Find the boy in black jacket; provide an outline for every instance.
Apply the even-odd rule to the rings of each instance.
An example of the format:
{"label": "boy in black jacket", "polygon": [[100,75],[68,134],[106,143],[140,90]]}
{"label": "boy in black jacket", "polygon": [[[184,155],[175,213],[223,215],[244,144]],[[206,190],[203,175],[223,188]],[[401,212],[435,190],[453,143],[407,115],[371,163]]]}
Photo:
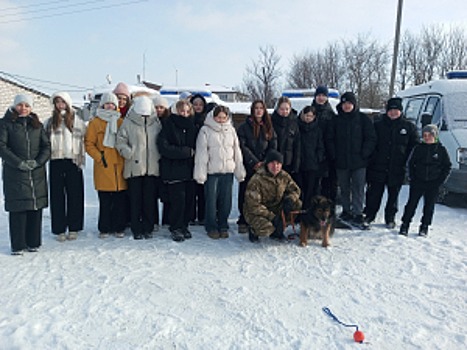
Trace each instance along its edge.
{"label": "boy in black jacket", "polygon": [[451,167],[451,163],[446,149],[438,140],[439,131],[436,125],[430,124],[424,127],[422,131],[423,143],[416,146],[409,160],[410,191],[408,201],[405,207],[399,234],[407,236],[410,223],[415,213],[419,201],[422,196],[424,197],[423,215],[421,219],[421,224],[419,228],[419,235],[425,237],[428,233],[428,228],[431,224],[436,200],[440,186],[444,183],[449,174]]}

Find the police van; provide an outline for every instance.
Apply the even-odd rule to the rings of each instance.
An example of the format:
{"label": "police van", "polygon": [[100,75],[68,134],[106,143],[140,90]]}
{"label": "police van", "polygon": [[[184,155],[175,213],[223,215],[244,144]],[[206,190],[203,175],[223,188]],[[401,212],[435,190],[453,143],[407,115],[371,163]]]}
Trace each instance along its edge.
{"label": "police van", "polygon": [[440,192],[440,202],[444,201],[449,194],[461,195],[465,204],[467,199],[467,71],[452,71],[447,74],[447,79],[433,81],[406,89],[396,94],[403,99],[403,108],[405,116],[415,124],[419,132],[426,124],[436,124],[439,129],[439,140],[447,149],[453,166],[451,173]]}
{"label": "police van", "polygon": [[[299,114],[303,108],[307,106],[311,105],[314,97],[315,89],[291,89],[282,91],[282,96],[287,97],[290,99],[292,107]],[[336,113],[336,107],[340,100],[340,95],[338,90],[334,89],[329,89],[328,100],[332,108]]]}

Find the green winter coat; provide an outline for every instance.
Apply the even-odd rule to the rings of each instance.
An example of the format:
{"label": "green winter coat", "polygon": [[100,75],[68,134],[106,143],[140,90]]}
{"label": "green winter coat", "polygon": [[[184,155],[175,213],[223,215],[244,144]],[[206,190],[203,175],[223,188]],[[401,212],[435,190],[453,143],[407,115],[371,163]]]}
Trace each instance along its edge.
{"label": "green winter coat", "polygon": [[250,180],[245,193],[244,214],[246,221],[253,229],[256,235],[261,236],[270,236],[275,230],[274,226],[271,221],[282,211],[283,202],[285,198],[289,198],[294,204],[293,210],[299,210],[302,204],[300,200],[300,189],[289,174],[283,170],[274,177],[265,167],[261,167]]}
{"label": "green winter coat", "polygon": [[[3,186],[5,201],[5,210],[11,212],[17,212],[41,209],[48,206],[48,197],[45,164],[49,158],[51,153],[50,142],[43,127],[33,128],[31,117],[16,117],[13,111],[9,109],[0,121],[0,156],[3,160]],[[31,171],[22,171],[18,167],[22,160],[36,160],[38,167]]]}

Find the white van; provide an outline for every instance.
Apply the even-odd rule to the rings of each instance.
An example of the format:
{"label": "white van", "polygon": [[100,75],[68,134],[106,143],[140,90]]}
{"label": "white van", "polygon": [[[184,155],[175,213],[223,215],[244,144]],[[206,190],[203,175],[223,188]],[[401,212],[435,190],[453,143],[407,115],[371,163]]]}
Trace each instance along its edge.
{"label": "white van", "polygon": [[447,73],[447,79],[433,81],[428,83],[409,88],[396,94],[403,99],[404,114],[410,120],[415,123],[420,133],[425,124],[436,124],[440,130],[439,139],[447,149],[453,166],[451,173],[440,194],[441,203],[447,194],[461,194],[465,202],[467,195],[467,71],[455,71]]}
{"label": "white van", "polygon": [[[311,89],[294,89],[284,90],[281,95],[287,97],[291,100],[292,108],[299,114],[303,108],[307,106],[311,105],[314,98],[315,88]],[[340,95],[338,90],[329,88],[328,100],[329,102],[335,113],[336,111],[336,107],[340,100]]]}

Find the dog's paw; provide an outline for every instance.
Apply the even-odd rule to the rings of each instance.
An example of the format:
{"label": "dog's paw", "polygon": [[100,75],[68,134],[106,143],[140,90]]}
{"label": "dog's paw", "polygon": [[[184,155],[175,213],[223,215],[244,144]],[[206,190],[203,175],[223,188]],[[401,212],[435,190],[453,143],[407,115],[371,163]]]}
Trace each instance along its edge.
{"label": "dog's paw", "polygon": [[305,247],[307,246],[307,242],[302,242],[304,241],[300,242],[300,246]]}
{"label": "dog's paw", "polygon": [[322,247],[326,248],[331,245],[330,244],[329,242],[328,242],[322,242]]}

